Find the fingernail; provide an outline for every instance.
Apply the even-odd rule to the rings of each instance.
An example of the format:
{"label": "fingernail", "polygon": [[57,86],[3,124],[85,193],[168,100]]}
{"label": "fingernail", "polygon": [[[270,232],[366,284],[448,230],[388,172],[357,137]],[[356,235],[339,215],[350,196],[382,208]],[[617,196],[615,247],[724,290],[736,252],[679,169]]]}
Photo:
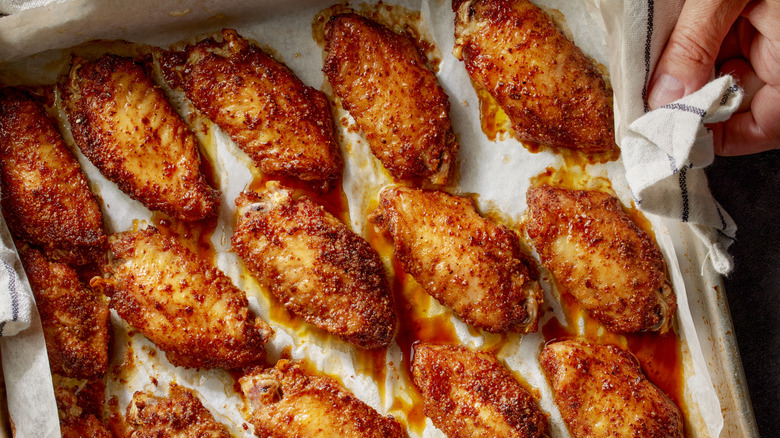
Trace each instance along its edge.
{"label": "fingernail", "polygon": [[678,78],[665,73],[659,76],[655,81],[648,97],[648,104],[651,109],[654,109],[670,103],[683,97],[685,92],[684,84]]}

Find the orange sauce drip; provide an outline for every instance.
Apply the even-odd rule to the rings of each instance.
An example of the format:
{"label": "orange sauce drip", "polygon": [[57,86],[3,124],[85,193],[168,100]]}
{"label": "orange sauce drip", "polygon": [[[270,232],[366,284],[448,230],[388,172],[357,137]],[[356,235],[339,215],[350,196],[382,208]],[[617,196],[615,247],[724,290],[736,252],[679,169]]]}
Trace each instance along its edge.
{"label": "orange sauce drip", "polygon": [[129,425],[122,414],[119,405],[119,400],[115,397],[108,400],[107,405],[108,415],[104,423],[111,433],[113,437],[120,438],[129,437],[132,432]]}
{"label": "orange sauce drip", "polygon": [[481,129],[490,141],[494,141],[505,138],[507,134],[511,132],[511,123],[508,116],[489,92],[477,84],[472,82],[478,97],[479,105]]}
{"label": "orange sauce drip", "polygon": [[285,175],[275,175],[257,174],[249,186],[249,190],[256,191],[262,191],[268,182],[275,181],[279,182],[281,186],[287,189],[293,190],[296,198],[303,194],[317,204],[323,206],[327,212],[333,215],[345,224],[349,224],[350,220],[348,202],[346,195],[343,190],[341,177],[332,184],[325,183],[321,185],[314,183],[305,182]]}

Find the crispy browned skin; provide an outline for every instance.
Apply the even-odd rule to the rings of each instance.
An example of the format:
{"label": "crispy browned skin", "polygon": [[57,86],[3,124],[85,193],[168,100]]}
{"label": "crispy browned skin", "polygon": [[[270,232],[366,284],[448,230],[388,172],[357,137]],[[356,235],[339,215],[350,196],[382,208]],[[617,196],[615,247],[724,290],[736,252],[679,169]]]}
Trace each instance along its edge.
{"label": "crispy browned skin", "polygon": [[110,274],[105,278],[94,278],[91,283],[110,297],[110,305],[119,315],[163,350],[172,364],[185,367],[238,369],[258,364],[264,359],[264,345],[273,331],[261,318],[250,315],[245,294],[233,284],[227,276],[173,239],[162,235],[154,226],[142,230],[114,235],[109,238],[113,258]]}
{"label": "crispy browned skin", "polygon": [[543,264],[551,271],[562,293],[569,293],[593,316],[613,332],[635,332],[647,330],[667,331],[671,325],[676,309],[676,297],[666,277],[665,262],[658,246],[648,234],[639,228],[624,211],[618,199],[611,195],[597,191],[573,190],[542,185],[530,188],[527,193],[526,231],[535,246]]}
{"label": "crispy browned skin", "polygon": [[635,357],[630,353],[613,345],[601,345],[571,340],[549,343],[541,353],[540,360],[541,366],[552,387],[554,399],[573,437],[618,437],[651,438],[683,437],[683,418],[677,406],[658,388],[645,378]]}
{"label": "crispy browned skin", "polygon": [[258,369],[238,380],[252,412],[247,420],[254,426],[256,436],[266,438],[393,438],[407,436],[398,422],[391,417],[385,417],[357,398],[332,379],[328,377],[311,375],[304,372],[298,364],[281,359],[274,368]]}
{"label": "crispy browned skin", "polygon": [[243,192],[236,201],[240,214],[232,239],[233,249],[242,259],[253,276],[262,284],[269,288],[288,310],[315,325],[363,348],[375,348],[387,346],[392,339],[396,322],[393,300],[382,262],[375,250],[363,239],[333,216],[304,196],[294,200],[292,192],[271,184],[265,193]]}
{"label": "crispy browned skin", "polygon": [[58,411],[62,438],[112,438],[113,436],[108,429],[94,414],[89,412],[82,407],[79,402],[79,397],[70,389],[55,384],[54,388]]}
{"label": "crispy browned skin", "polygon": [[82,265],[98,259],[105,251],[106,237],[103,230],[103,218],[95,196],[90,190],[86,179],[77,161],[62,139],[54,121],[48,116],[44,108],[23,91],[11,88],[1,88],[0,93],[0,184],[3,213],[10,229],[18,239],[39,247],[52,259],[75,265]]}
{"label": "crispy browned skin", "polygon": [[215,215],[219,202],[219,193],[209,186],[200,170],[201,160],[195,136],[166,99],[163,93],[151,80],[142,67],[131,59],[110,55],[106,55],[92,62],[78,57],[74,58],[62,95],[75,141],[83,153],[100,171],[106,178],[117,184],[120,189],[152,210],[159,210],[173,217],[185,220],[198,220]]}
{"label": "crispy browned skin", "polygon": [[607,152],[617,148],[614,138],[614,118],[611,101],[611,94],[592,62],[557,27],[547,14],[527,0],[453,0],[456,15],[454,55],[463,61],[469,74],[476,84],[489,92],[507,114],[519,139],[528,140],[558,148],[574,149],[587,153]]}
{"label": "crispy browned skin", "polygon": [[36,249],[22,248],[20,255],[36,301],[42,323],[49,361],[52,372],[68,377],[85,379],[102,377],[108,369],[108,346],[110,338],[109,325],[109,310],[107,302],[97,293],[92,291],[81,282],[76,272],[66,264],[49,261]]}
{"label": "crispy browned skin", "polygon": [[435,426],[451,438],[510,438],[546,437],[547,418],[538,408],[535,400],[518,382],[506,368],[501,365],[493,355],[485,352],[473,351],[461,346],[418,343],[414,348],[412,367],[414,382],[422,394],[425,405],[423,410]]}
{"label": "crispy browned skin", "polygon": [[148,393],[136,392],[127,408],[126,418],[133,431],[128,438],[230,438],[231,436],[226,426],[216,421],[211,413],[203,405],[194,391],[172,384],[169,389],[169,397],[157,397]]}
{"label": "crispy browned skin", "polygon": [[329,104],[323,92],[306,85],[287,67],[238,35],[235,30],[227,29],[222,31],[222,42],[211,38],[186,47],[182,53],[169,53],[164,56],[163,64],[167,77],[182,88],[195,107],[218,125],[250,156],[258,167],[265,173],[283,173],[302,180],[325,181],[334,179],[341,175],[343,163],[334,133],[334,126]]}
{"label": "crispy browned skin", "polygon": [[537,280],[538,272],[532,259],[522,251],[518,237],[514,232],[479,215],[470,199],[457,197],[438,191],[426,191],[403,187],[388,187],[381,192],[378,208],[368,219],[377,226],[387,231],[393,240],[396,257],[405,271],[411,275],[432,296],[455,311],[465,322],[491,332],[536,331],[538,306],[542,303],[542,292]]}
{"label": "crispy browned skin", "polygon": [[353,117],[367,139],[372,151],[392,176],[398,179],[428,179],[434,184],[445,184],[450,167],[456,156],[458,147],[448,114],[450,106],[447,96],[438,84],[435,76],[426,66],[426,61],[408,37],[395,33],[377,23],[356,14],[349,13],[333,16],[326,25],[325,34],[327,55],[323,70],[343,106]]}

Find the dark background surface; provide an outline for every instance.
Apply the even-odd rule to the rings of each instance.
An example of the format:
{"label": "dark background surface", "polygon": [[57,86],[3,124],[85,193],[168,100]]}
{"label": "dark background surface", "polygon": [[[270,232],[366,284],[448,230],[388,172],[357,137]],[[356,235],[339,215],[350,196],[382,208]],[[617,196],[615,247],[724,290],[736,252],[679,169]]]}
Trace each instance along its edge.
{"label": "dark background surface", "polygon": [[735,260],[735,270],[723,279],[742,361],[759,430],[761,437],[780,437],[780,149],[755,155],[740,157],[716,157],[715,163],[707,169],[710,187],[715,197],[736,222],[738,228],[736,241],[729,249]]}

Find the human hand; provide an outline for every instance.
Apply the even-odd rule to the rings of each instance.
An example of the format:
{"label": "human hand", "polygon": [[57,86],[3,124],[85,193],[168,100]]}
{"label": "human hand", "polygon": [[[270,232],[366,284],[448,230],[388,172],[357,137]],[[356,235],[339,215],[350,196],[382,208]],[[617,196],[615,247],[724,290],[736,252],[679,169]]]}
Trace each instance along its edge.
{"label": "human hand", "polygon": [[733,74],[744,91],[745,96],[739,110],[728,121],[708,126],[713,130],[715,152],[720,155],[742,155],[780,148],[780,0],[687,0],[672,34],[657,65],[649,86],[648,105],[653,109],[669,103],[697,90],[707,83],[714,69],[717,74]]}

